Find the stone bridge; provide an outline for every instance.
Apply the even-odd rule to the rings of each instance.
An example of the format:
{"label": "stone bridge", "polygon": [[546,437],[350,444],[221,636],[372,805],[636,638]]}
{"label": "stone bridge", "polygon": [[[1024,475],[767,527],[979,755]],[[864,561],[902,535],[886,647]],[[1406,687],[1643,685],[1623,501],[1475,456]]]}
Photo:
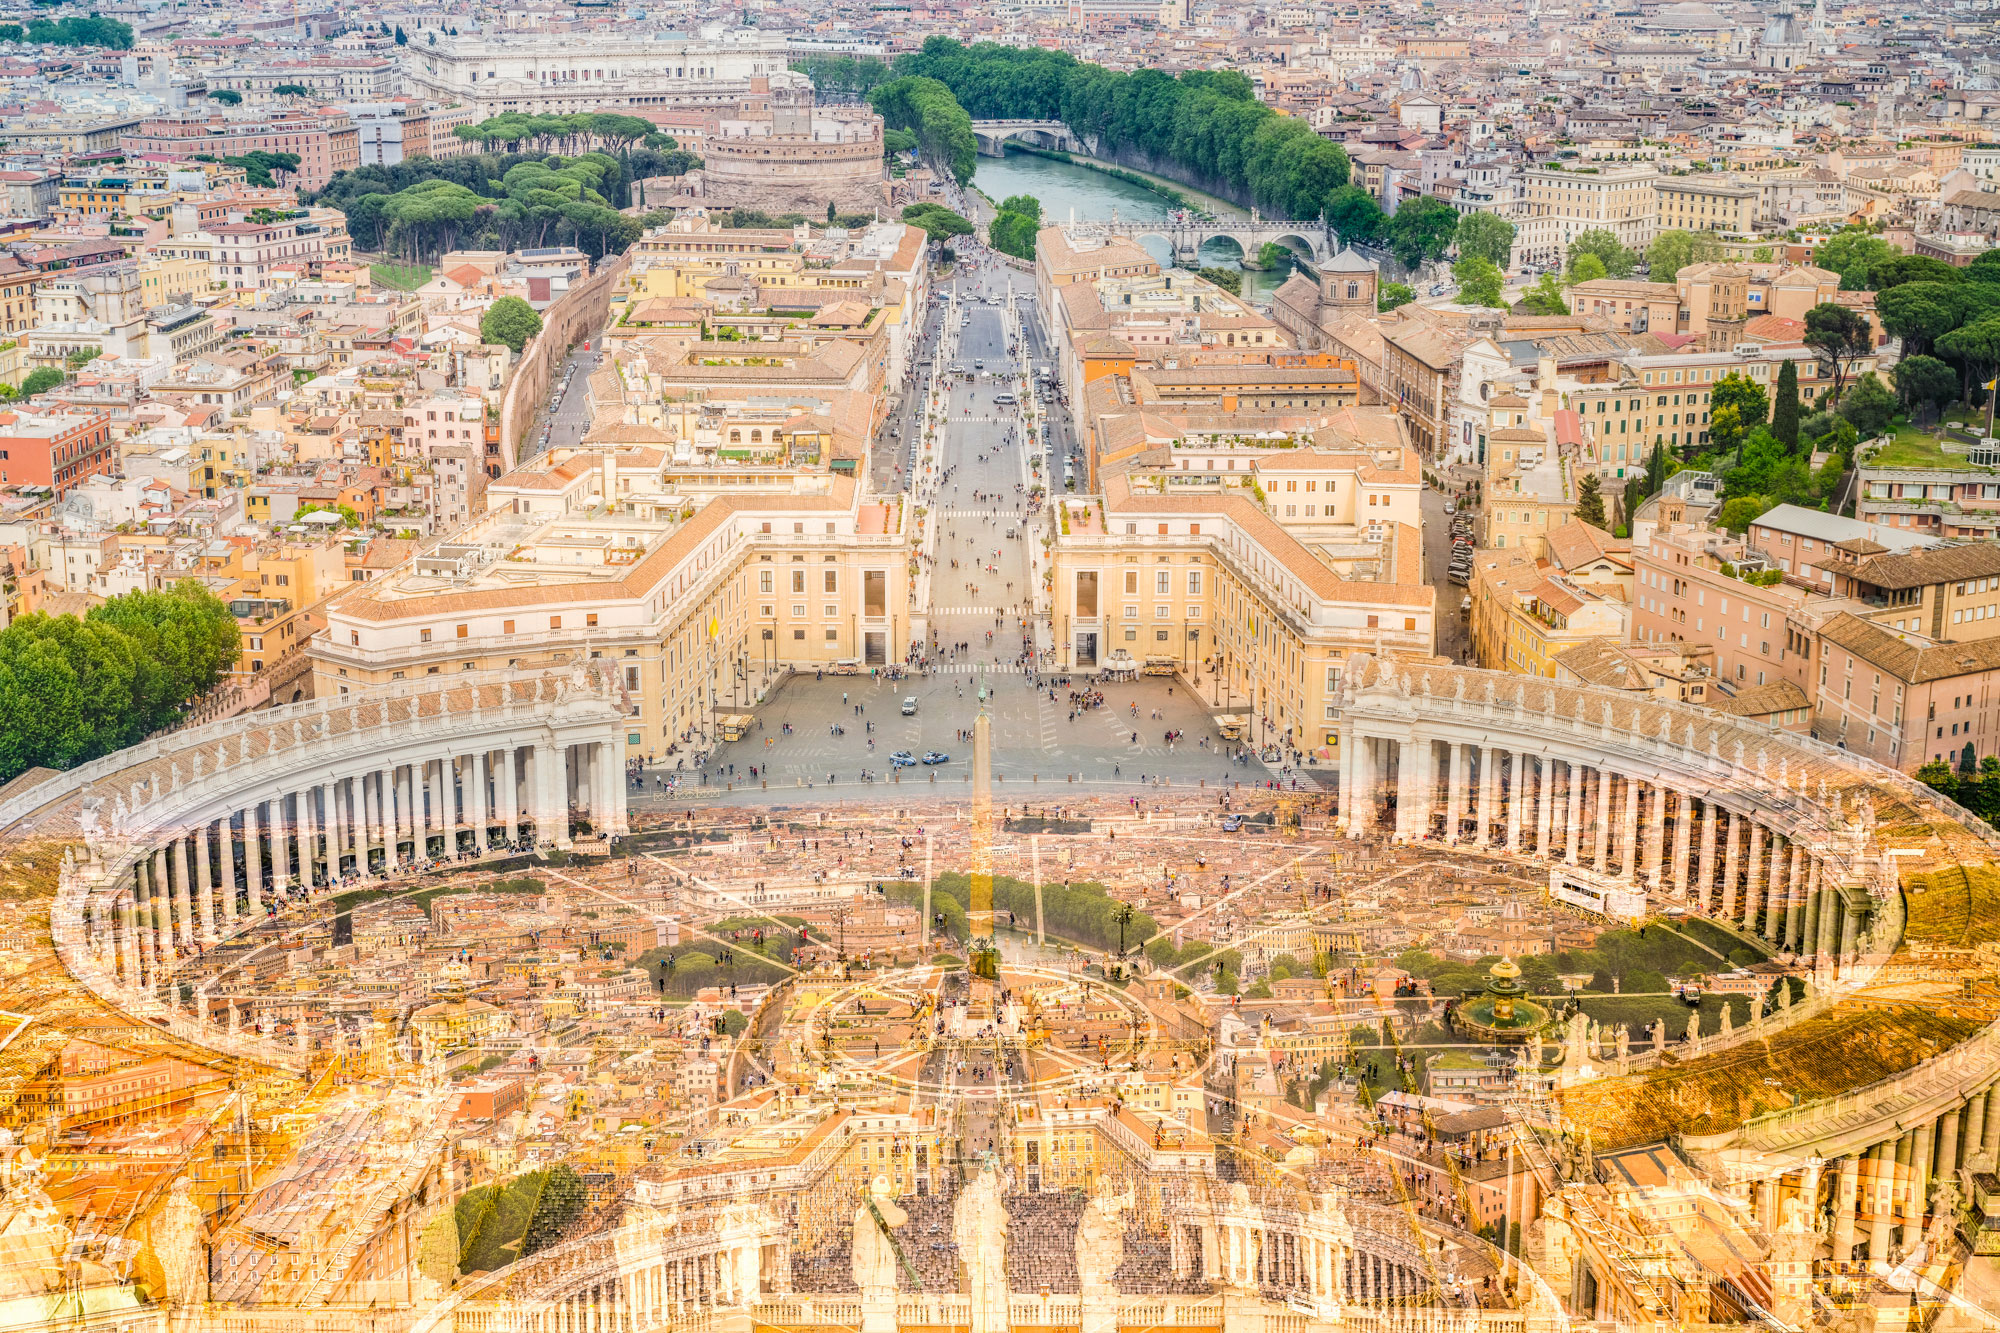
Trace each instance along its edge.
{"label": "stone bridge", "polygon": [[1116,233],[1131,236],[1135,241],[1157,236],[1172,247],[1176,263],[1184,267],[1197,267],[1200,249],[1210,240],[1223,238],[1234,242],[1245,260],[1254,261],[1263,244],[1274,241],[1316,264],[1325,262],[1340,250],[1340,241],[1333,229],[1318,221],[1300,222],[1263,219],[1254,209],[1249,220],[1180,221],[1172,219],[1156,221],[1128,222],[1119,220],[1115,212],[1109,222],[1099,224]]}
{"label": "stone bridge", "polygon": [[1005,157],[1005,143],[1013,139],[1037,147],[1059,149],[1079,153],[1088,152],[1087,145],[1063,122],[1051,120],[989,120],[972,122],[980,156]]}

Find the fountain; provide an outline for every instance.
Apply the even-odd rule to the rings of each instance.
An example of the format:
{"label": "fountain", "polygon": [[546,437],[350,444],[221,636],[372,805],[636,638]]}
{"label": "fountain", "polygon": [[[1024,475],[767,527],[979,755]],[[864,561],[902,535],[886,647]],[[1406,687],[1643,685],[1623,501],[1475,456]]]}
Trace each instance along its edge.
{"label": "fountain", "polygon": [[1527,988],[1520,982],[1521,968],[1504,956],[1490,968],[1482,995],[1466,1000],[1457,1008],[1457,1024],[1471,1035],[1491,1042],[1524,1043],[1540,1031],[1550,1018],[1549,1009],[1527,997]]}

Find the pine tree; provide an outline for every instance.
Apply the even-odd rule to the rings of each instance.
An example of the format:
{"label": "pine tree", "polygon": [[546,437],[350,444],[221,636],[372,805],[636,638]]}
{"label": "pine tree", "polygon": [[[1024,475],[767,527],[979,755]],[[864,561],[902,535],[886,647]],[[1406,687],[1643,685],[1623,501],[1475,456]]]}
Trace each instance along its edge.
{"label": "pine tree", "polygon": [[1593,473],[1586,473],[1579,483],[1577,507],[1574,514],[1579,520],[1602,529],[1606,526],[1605,511],[1597,476]]}
{"label": "pine tree", "polygon": [[1800,405],[1797,370],[1794,361],[1787,360],[1782,363],[1776,385],[1770,432],[1789,450],[1797,448],[1800,425]]}

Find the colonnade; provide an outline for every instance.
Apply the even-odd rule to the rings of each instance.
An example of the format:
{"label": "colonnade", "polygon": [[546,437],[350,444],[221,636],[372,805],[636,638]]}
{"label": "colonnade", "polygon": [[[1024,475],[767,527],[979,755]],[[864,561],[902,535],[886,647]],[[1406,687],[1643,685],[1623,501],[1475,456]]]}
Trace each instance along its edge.
{"label": "colonnade", "polygon": [[271,792],[197,821],[138,854],[121,886],[89,897],[84,908],[89,937],[100,957],[128,988],[150,988],[173,973],[175,956],[208,947],[313,886],[378,879],[431,858],[485,853],[520,841],[567,846],[572,811],[615,830],[624,827],[624,785],[620,756],[606,740],[562,745],[547,741],[468,750],[449,746],[424,757],[356,765],[303,782],[278,777]]}
{"label": "colonnade", "polygon": [[530,1312],[525,1325],[538,1333],[635,1333],[672,1324],[711,1310],[750,1307],[762,1299],[759,1246],[732,1246],[682,1257],[663,1257],[627,1272],[603,1273],[567,1295],[545,1302]]}
{"label": "colonnade", "polygon": [[[1570,865],[1642,891],[1661,893],[1692,911],[1735,924],[1782,950],[1841,959],[1853,957],[1866,919],[1868,894],[1846,888],[1817,849],[1757,815],[1614,759],[1568,758],[1500,745],[1373,734],[1352,726],[1343,738],[1341,791],[1350,837],[1389,828],[1400,838],[1479,847]],[[1746,791],[1738,803],[1755,804]]]}
{"label": "colonnade", "polygon": [[[1883,1122],[1891,1135],[1869,1146],[1827,1160],[1823,1197],[1806,1200],[1816,1217],[1823,1207],[1831,1214],[1831,1256],[1835,1262],[1853,1261],[1863,1244],[1869,1265],[1886,1272],[1893,1242],[1907,1250],[1921,1233],[1939,1181],[1955,1181],[1962,1166],[1990,1171],[2000,1158],[2000,1083],[1974,1093],[1936,1116],[1905,1128],[1894,1120]],[[1804,1171],[1795,1177],[1760,1182],[1753,1204],[1766,1227],[1775,1230],[1783,1196],[1818,1184]]]}

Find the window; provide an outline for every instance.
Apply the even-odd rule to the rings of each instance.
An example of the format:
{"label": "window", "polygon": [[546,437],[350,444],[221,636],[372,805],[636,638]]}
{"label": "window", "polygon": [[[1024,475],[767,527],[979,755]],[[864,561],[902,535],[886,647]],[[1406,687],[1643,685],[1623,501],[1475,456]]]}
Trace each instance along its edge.
{"label": "window", "polygon": [[1098,575],[1096,571],[1078,571],[1075,577],[1075,616],[1094,619],[1099,614],[1098,603]]}
{"label": "window", "polygon": [[1139,592],[1138,583],[1138,575],[1136,571],[1129,570],[1125,572],[1124,589],[1126,595],[1135,595]]}
{"label": "window", "polygon": [[1156,572],[1156,595],[1168,595],[1171,590],[1171,576],[1169,571],[1161,570]]}
{"label": "window", "polygon": [[455,626],[455,637],[459,639],[466,639],[469,635],[469,626],[466,624],[459,624]]}
{"label": "window", "polygon": [[759,573],[759,592],[765,594],[770,594],[773,590],[773,571],[766,570]]}
{"label": "window", "polygon": [[824,571],[824,591],[829,594],[837,593],[838,589],[838,574],[836,570],[829,569]]}
{"label": "window", "polygon": [[864,616],[880,618],[886,615],[886,592],[887,570],[869,570],[864,572]]}
{"label": "window", "polygon": [[586,613],[586,627],[596,627],[598,624],[598,617],[597,613]]}
{"label": "window", "polygon": [[432,639],[432,631],[428,628],[422,628],[420,631],[420,642],[429,643]]}
{"label": "window", "polygon": [[549,618],[549,628],[552,630],[558,630],[562,628],[562,619],[560,615],[556,615]]}
{"label": "window", "polygon": [[506,619],[503,623],[503,633],[510,635],[515,632],[515,621]]}
{"label": "window", "polygon": [[791,591],[795,594],[802,594],[806,591],[805,580],[805,571],[795,569],[792,573],[792,584]]}

